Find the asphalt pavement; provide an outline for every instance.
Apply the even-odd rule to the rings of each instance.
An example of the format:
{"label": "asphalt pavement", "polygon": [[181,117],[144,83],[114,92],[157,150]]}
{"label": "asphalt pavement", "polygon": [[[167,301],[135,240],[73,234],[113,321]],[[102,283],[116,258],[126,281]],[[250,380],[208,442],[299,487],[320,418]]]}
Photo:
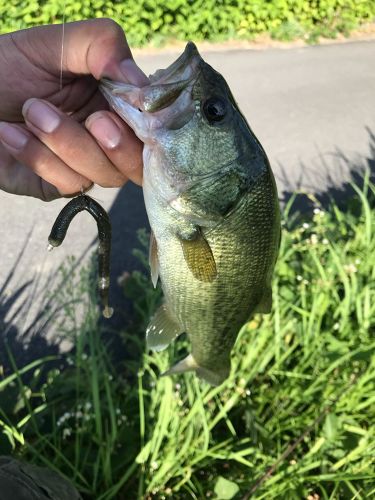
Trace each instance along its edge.
{"label": "asphalt pavement", "polygon": [[[360,173],[366,165],[371,165],[374,171],[375,145],[375,40],[349,43],[281,49],[212,51],[202,54],[207,61],[225,76],[239,105],[266,151],[273,167],[281,199],[296,189],[311,193],[344,192],[352,176]],[[69,254],[84,260],[92,253],[90,247],[96,235],[96,224],[86,213],[80,214],[73,222],[63,246],[50,253],[46,252],[47,237],[53,222],[66,200],[58,200],[47,204],[31,198],[15,196],[0,192],[0,211],[1,215],[0,236],[2,251],[0,274],[1,299],[0,320],[17,321],[18,332],[22,334],[38,309],[38,298],[50,287],[51,279],[60,264]],[[138,266],[130,251],[136,244],[136,229],[148,225],[144,210],[141,189],[129,184],[121,189],[108,189],[96,188],[91,194],[109,211],[113,225],[113,278]],[[11,298],[29,280],[39,280],[26,314],[20,314],[18,320],[11,319]],[[136,61],[147,74],[170,64],[178,54],[170,52],[139,56]],[[129,306],[124,306],[122,295],[113,279],[112,299],[117,309],[117,318],[127,315]],[[31,297],[31,284],[20,295],[25,298]],[[18,254],[27,239],[26,249],[21,259]],[[5,281],[14,265],[15,271],[10,282]]]}

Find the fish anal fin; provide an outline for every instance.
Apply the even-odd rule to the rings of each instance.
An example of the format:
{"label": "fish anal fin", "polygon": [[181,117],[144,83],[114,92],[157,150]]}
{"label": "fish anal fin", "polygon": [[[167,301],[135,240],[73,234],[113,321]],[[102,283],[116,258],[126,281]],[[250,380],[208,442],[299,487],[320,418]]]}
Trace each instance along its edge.
{"label": "fish anal fin", "polygon": [[269,286],[265,288],[263,295],[255,310],[256,313],[268,314],[271,312],[272,308],[272,288]]}
{"label": "fish anal fin", "polygon": [[161,376],[166,376],[193,371],[197,374],[199,378],[203,379],[211,385],[216,386],[220,385],[228,376],[230,371],[230,366],[218,365],[218,369],[215,371],[201,366],[197,363],[192,354],[190,354],[185,358],[177,363],[167,371],[161,374]]}
{"label": "fish anal fin", "polygon": [[210,282],[214,281],[217,275],[217,270],[215,260],[211,248],[201,232],[197,231],[192,239],[188,239],[180,238],[181,245],[183,250],[183,254],[186,262],[190,270],[196,279],[203,282]]}
{"label": "fish anal fin", "polygon": [[151,320],[146,330],[146,338],[147,348],[156,351],[161,351],[168,347],[169,344],[179,335],[184,331],[182,329],[169,313],[166,305],[162,304],[151,319]]}
{"label": "fish anal fin", "polygon": [[151,231],[150,237],[149,250],[149,261],[151,276],[151,278],[154,288],[156,288],[157,283],[159,275],[159,265],[157,249],[157,242],[153,232]]}

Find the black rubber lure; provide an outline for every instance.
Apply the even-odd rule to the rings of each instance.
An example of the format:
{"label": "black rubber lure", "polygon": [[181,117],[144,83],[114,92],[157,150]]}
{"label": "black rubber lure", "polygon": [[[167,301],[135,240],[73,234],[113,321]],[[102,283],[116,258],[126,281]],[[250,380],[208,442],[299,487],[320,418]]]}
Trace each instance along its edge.
{"label": "black rubber lure", "polygon": [[113,313],[113,309],[109,307],[108,300],[110,280],[110,261],[111,239],[111,224],[107,213],[100,204],[88,196],[82,194],[71,200],[61,211],[57,217],[51,231],[48,239],[49,243],[48,248],[49,251],[56,247],[60,246],[63,242],[72,219],[80,212],[86,210],[93,216],[97,223],[99,244],[98,249],[98,260],[99,290],[101,299],[103,306],[103,317],[110,318]]}

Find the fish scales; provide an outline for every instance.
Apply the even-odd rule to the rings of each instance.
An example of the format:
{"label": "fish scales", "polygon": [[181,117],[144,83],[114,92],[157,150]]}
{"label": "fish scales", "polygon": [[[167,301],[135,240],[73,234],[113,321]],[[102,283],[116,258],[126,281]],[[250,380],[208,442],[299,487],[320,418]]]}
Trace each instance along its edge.
{"label": "fish scales", "polygon": [[[227,218],[215,228],[205,233],[206,238],[212,250],[218,270],[217,279],[212,283],[203,283],[194,279],[182,255],[180,243],[178,239],[164,241],[168,248],[168,252],[162,252],[163,239],[160,244],[160,271],[166,303],[177,316],[185,331],[194,333],[196,341],[192,347],[192,355],[199,365],[201,358],[211,360],[204,365],[212,368],[221,362],[228,366],[228,348],[232,346],[239,329],[251,316],[261,299],[265,289],[269,286],[270,278],[268,271],[273,265],[275,258],[274,248],[278,245],[278,236],[273,230],[273,221],[272,212],[277,201],[273,193],[271,182],[267,182],[268,172],[265,172],[264,182],[260,183],[241,199],[240,206],[234,211],[233,216]],[[233,253],[236,257],[235,266],[233,262]],[[239,303],[243,304],[241,308],[235,307]]]}
{"label": "fish scales", "polygon": [[102,82],[102,91],[115,111],[129,124],[144,143],[144,171],[143,188],[146,207],[153,233],[150,250],[151,275],[154,285],[160,277],[165,301],[150,322],[146,335],[148,346],[155,350],[162,350],[180,334],[186,332],[191,342],[191,354],[165,373],[172,374],[191,370],[213,385],[220,384],[230,373],[230,354],[240,328],[257,312],[271,312],[271,279],[278,252],[280,233],[280,218],[276,186],[266,154],[241,113],[224,79],[201,58],[195,46],[189,43],[181,57],[165,70],[159,70],[152,76],[150,85],[140,89],[131,85],[106,81]]}

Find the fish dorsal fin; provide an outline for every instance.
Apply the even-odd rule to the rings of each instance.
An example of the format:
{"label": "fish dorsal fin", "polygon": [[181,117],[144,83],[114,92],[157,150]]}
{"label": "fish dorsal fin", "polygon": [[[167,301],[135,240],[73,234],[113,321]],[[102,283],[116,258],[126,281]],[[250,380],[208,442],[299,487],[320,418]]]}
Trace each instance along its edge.
{"label": "fish dorsal fin", "polygon": [[159,275],[159,264],[157,250],[157,244],[156,239],[153,232],[151,231],[150,237],[149,250],[149,262],[151,274],[151,278],[154,288],[156,288],[157,283]]}
{"label": "fish dorsal fin", "polygon": [[185,239],[180,237],[180,240],[185,260],[190,270],[196,279],[203,282],[213,282],[217,275],[217,269],[214,257],[211,248],[201,232],[197,230],[192,239]]}
{"label": "fish dorsal fin", "polygon": [[165,304],[162,304],[151,319],[151,320],[146,330],[146,338],[147,348],[156,351],[161,351],[168,347],[169,344],[179,335],[183,332],[182,328],[178,324],[176,320],[170,314]]}
{"label": "fish dorsal fin", "polygon": [[272,308],[272,291],[271,286],[268,286],[264,291],[263,295],[260,301],[256,307],[255,312],[259,313],[266,314],[270,313]]}

